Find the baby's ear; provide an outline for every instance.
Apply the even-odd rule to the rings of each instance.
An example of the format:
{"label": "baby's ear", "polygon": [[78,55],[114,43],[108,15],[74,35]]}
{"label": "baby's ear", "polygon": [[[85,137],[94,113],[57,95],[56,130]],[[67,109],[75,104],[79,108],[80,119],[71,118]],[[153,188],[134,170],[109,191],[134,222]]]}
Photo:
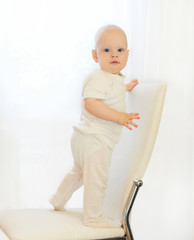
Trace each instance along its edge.
{"label": "baby's ear", "polygon": [[128,57],[129,55],[130,50],[128,48],[127,51]]}
{"label": "baby's ear", "polygon": [[95,62],[97,63],[98,61],[97,53],[95,49],[93,49],[92,52],[92,56]]}

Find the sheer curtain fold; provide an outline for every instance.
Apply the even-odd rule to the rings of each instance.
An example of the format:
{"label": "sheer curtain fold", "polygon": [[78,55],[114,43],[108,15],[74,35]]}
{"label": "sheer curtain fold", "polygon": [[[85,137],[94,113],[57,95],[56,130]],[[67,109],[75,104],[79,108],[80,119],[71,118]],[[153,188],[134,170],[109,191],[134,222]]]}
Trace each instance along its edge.
{"label": "sheer curtain fold", "polygon": [[[150,239],[154,239],[154,235],[159,240],[164,238],[169,239],[192,239],[193,195],[193,164],[194,160],[193,151],[194,142],[193,140],[194,130],[193,126],[194,116],[193,104],[194,100],[193,92],[194,86],[194,74],[193,70],[194,62],[194,50],[193,46],[194,36],[194,20],[193,16],[194,10],[194,3],[192,0],[188,1],[178,0],[179,1],[155,0],[148,0],[147,24],[146,43],[144,67],[144,81],[166,81],[168,85],[167,93],[163,115],[159,133],[150,165],[145,178],[145,195],[141,199],[147,207],[146,211],[142,205],[137,206],[139,214],[142,210],[148,216],[145,224],[141,223],[141,216],[134,216],[143,228],[144,233],[149,232]],[[143,235],[137,230],[137,235],[140,240]],[[150,226],[157,229],[157,233],[154,231],[150,231]],[[158,227],[159,225],[163,228]]]}

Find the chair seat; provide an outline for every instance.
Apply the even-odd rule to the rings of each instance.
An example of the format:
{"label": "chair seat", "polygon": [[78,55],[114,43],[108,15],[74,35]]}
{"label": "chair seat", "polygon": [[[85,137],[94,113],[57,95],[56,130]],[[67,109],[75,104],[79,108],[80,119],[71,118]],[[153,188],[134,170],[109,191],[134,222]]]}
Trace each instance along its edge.
{"label": "chair seat", "polygon": [[123,228],[95,228],[84,226],[82,223],[82,211],[79,209],[68,209],[65,211],[57,211],[46,209],[22,209],[18,210],[6,210],[0,211],[0,226],[2,231],[7,235],[10,240],[72,240],[70,239],[82,240],[103,239],[108,238],[121,237],[125,235]]}

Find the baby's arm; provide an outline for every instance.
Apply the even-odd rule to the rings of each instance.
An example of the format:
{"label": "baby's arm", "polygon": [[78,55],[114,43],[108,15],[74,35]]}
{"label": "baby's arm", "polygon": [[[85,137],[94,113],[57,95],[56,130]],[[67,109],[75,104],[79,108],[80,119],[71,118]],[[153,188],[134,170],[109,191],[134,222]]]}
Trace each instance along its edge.
{"label": "baby's arm", "polygon": [[139,126],[132,121],[134,119],[138,119],[140,118],[138,113],[130,113],[120,112],[107,106],[101,99],[90,98],[86,98],[84,101],[85,107],[86,110],[95,116],[102,119],[115,122],[126,127],[130,130],[132,130],[131,125],[135,127],[137,127]]}
{"label": "baby's arm", "polygon": [[138,80],[136,79],[131,80],[128,84],[125,85],[126,89],[126,91],[131,91],[135,86],[139,84]]}

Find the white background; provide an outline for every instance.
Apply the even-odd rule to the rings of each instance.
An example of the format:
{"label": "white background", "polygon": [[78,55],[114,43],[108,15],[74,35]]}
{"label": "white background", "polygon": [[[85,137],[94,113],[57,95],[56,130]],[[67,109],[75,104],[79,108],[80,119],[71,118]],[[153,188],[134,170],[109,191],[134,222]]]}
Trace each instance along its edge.
{"label": "white background", "polygon": [[[144,179],[144,186],[141,190],[134,206],[132,222],[135,239],[192,240],[193,187],[193,150],[194,144],[193,140],[194,100],[193,94],[194,86],[193,58],[194,54],[193,44],[194,40],[193,30],[194,22],[193,16],[194,10],[194,0],[146,0],[128,1],[100,0],[96,1],[82,0],[57,1],[47,0],[17,0],[0,0],[0,157],[0,208],[22,208],[26,207],[37,208],[49,208],[48,199],[55,190],[66,172],[70,169],[72,162],[70,147],[70,142],[72,127],[79,119],[81,86],[84,77],[92,68],[96,67],[91,57],[94,35],[97,29],[103,25],[111,23],[119,25],[125,29],[129,39],[130,56],[128,64],[124,72],[130,78],[137,77],[140,81],[163,80],[168,82],[168,89],[160,129],[152,158]],[[81,191],[77,192],[69,204],[70,207],[78,207],[82,205],[81,201],[76,196],[81,196]]]}

